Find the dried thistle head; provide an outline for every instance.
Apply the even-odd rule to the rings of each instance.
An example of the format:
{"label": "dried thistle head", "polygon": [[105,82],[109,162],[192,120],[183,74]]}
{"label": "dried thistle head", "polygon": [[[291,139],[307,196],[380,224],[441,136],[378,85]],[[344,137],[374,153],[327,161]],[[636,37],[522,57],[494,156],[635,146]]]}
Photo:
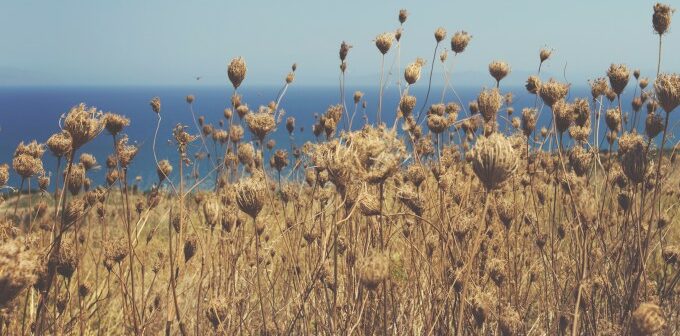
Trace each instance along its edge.
{"label": "dried thistle head", "polygon": [[105,124],[101,116],[103,114],[94,107],[88,107],[83,103],[82,103],[70,109],[63,122],[63,129],[67,131],[71,135],[72,143],[72,149],[75,150],[79,148],[99,135],[104,128]]}
{"label": "dried thistle head", "polygon": [[487,137],[479,138],[473,150],[472,168],[475,173],[487,190],[492,190],[500,188],[516,171],[518,164],[518,157],[515,152],[510,141],[502,135],[494,133]]}
{"label": "dried thistle head", "polygon": [[383,55],[387,53],[391,47],[394,37],[394,33],[392,32],[384,32],[386,33],[379,34],[375,39],[375,44],[378,49]]}
{"label": "dried thistle head", "polygon": [[105,125],[106,130],[112,135],[114,136],[121,132],[124,128],[130,125],[130,120],[127,118],[121,115],[109,112],[104,114],[103,118]]}
{"label": "dried thistle head", "polygon": [[237,57],[232,59],[228,67],[227,71],[228,77],[232,84],[235,90],[240,86],[246,75],[247,69],[245,61],[242,57]]}
{"label": "dried thistle head", "polygon": [[630,74],[628,67],[624,64],[611,64],[607,71],[607,75],[609,79],[610,85],[613,91],[618,95],[622,93],[626,86],[629,80]]}
{"label": "dried thistle head", "polygon": [[404,73],[404,77],[406,81],[409,85],[413,85],[420,79],[422,66],[426,63],[423,58],[417,58],[414,62],[410,63],[405,69]]}
{"label": "dried thistle head", "polygon": [[658,102],[666,113],[671,113],[680,103],[680,75],[676,74],[660,74],[655,81],[654,86]]}
{"label": "dried thistle head", "polygon": [[490,122],[491,120],[495,120],[497,112],[498,112],[502,104],[502,97],[497,89],[493,89],[489,90],[483,90],[479,95],[477,99],[477,105],[479,110],[483,117],[486,122]]}
{"label": "dried thistle head", "polygon": [[551,78],[547,83],[543,83],[540,87],[539,92],[540,97],[545,103],[547,105],[552,108],[555,103],[560,100],[564,98],[567,94],[569,90],[569,84],[563,83],[558,82]]}
{"label": "dried thistle head", "polygon": [[653,8],[654,11],[652,21],[654,30],[657,34],[662,35],[668,32],[671,23],[672,15],[675,10],[668,5],[659,3],[656,3]]}
{"label": "dried thistle head", "polygon": [[52,135],[46,142],[47,146],[50,150],[56,157],[60,158],[67,155],[71,151],[72,147],[72,140],[69,132],[65,131],[61,131]]}
{"label": "dried thistle head", "polygon": [[497,82],[498,83],[509,74],[511,70],[509,65],[505,62],[503,61],[499,61],[495,60],[490,63],[488,67],[490,75],[494,78]]}
{"label": "dried thistle head", "polygon": [[456,54],[461,53],[465,50],[470,41],[472,37],[473,36],[464,31],[459,31],[454,34],[451,40],[451,50],[455,52]]}

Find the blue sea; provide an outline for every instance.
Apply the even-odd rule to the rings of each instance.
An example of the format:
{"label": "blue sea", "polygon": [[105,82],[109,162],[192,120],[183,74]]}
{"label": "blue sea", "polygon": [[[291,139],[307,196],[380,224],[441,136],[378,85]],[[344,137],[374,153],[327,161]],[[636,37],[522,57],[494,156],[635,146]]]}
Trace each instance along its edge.
{"label": "blue sea", "polygon": [[[59,131],[59,118],[73,106],[83,102],[105,112],[109,111],[127,116],[133,122],[125,131],[131,142],[138,145],[141,149],[129,169],[130,180],[139,175],[142,179],[141,188],[147,188],[157,180],[152,151],[152,144],[157,118],[149,104],[151,98],[157,96],[162,99],[162,121],[157,142],[158,159],[169,159],[175,168],[175,179],[177,172],[177,154],[175,146],[169,143],[172,136],[172,128],[177,124],[187,125],[190,133],[198,133],[185,99],[190,94],[196,96],[193,106],[196,116],[205,116],[205,122],[218,126],[220,120],[224,120],[223,111],[230,106],[230,98],[233,91],[230,86],[161,87],[0,87],[0,163],[10,163],[18,142],[36,140],[43,143],[52,134]],[[286,112],[283,123],[269,138],[276,140],[277,147],[290,148],[290,139],[285,128],[285,117],[292,116],[296,118],[296,128],[292,140],[298,145],[315,139],[311,131],[315,120],[315,113],[321,114],[331,105],[339,103],[341,98],[338,87],[306,87],[291,85],[280,105]],[[112,153],[112,137],[104,131],[98,138],[84,146],[76,155],[87,152],[95,156],[102,167],[100,171],[90,173],[89,177],[97,184],[104,182],[106,156]],[[246,87],[239,89],[243,101],[253,110],[276,99],[280,87]],[[374,118],[378,103],[378,93],[375,85],[370,87],[346,89],[346,104],[351,113],[353,106],[352,96],[355,90],[361,90],[367,103],[366,115],[371,122]],[[385,89],[382,112],[383,120],[393,122],[399,95],[397,88],[393,86]],[[501,92],[513,92],[515,116],[519,116],[523,107],[534,106],[534,96],[527,94],[523,87],[501,88]],[[448,89],[443,102],[458,102],[465,106],[478,95],[480,87],[457,88],[456,95]],[[427,104],[438,103],[442,100],[442,87],[433,87]],[[47,151],[44,157],[44,165],[47,170],[54,172],[56,167],[56,159]],[[589,87],[571,89],[571,98],[580,97],[590,98]],[[418,98],[417,111],[425,99],[426,88],[411,89],[411,93]],[[549,122],[550,111],[544,107],[537,129]],[[633,94],[626,92],[624,98],[624,111],[629,111]],[[354,122],[355,128],[364,124],[360,107]],[[190,150],[193,154],[201,149],[201,141],[196,141]],[[13,172],[9,183],[17,187],[20,181]],[[211,165],[203,160],[201,170],[206,171]],[[245,140],[252,140],[247,128]],[[501,119],[501,128],[505,129],[505,120]],[[646,115],[644,106],[640,118]],[[212,139],[207,146],[212,150]],[[605,128],[602,120],[601,131]]]}

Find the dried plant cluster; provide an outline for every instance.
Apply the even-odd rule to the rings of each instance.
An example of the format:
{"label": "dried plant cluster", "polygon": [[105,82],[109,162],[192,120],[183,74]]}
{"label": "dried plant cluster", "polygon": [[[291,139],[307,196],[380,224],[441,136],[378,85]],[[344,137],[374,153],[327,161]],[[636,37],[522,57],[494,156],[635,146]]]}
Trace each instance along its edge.
{"label": "dried plant cluster", "polygon": [[[61,129],[43,143],[19,143],[11,162],[0,164],[0,186],[5,193],[0,222],[0,335],[94,334],[345,335],[677,335],[680,331],[680,286],[679,173],[675,163],[677,144],[670,143],[669,115],[680,105],[680,75],[660,73],[653,81],[621,64],[613,65],[590,83],[592,97],[569,97],[570,84],[541,76],[540,66],[555,56],[545,47],[538,54],[538,71],[527,79],[525,88],[536,100],[513,118],[513,95],[500,85],[512,70],[505,61],[494,61],[487,67],[496,88],[482,89],[474,102],[445,101],[446,88],[439,103],[409,93],[409,88],[431,74],[421,57],[406,66],[397,86],[401,99],[380,119],[383,78],[378,108],[369,107],[362,92],[355,92],[349,110],[346,101],[334,102],[308,126],[283,115],[284,94],[295,78],[295,64],[274,101],[253,111],[236,89],[248,83],[246,62],[241,56],[230,61],[225,75],[232,84],[232,98],[216,126],[194,115],[195,95],[185,97],[196,126],[177,125],[168,133],[177,149],[176,157],[156,158],[157,179],[150,190],[139,190],[139,179],[127,175],[139,149],[125,134],[130,118],[79,104],[62,116]],[[379,58],[398,57],[409,12],[399,11],[399,30],[378,35],[374,41]],[[471,47],[472,35],[462,30],[450,37],[451,50],[438,55],[443,64]],[[653,28],[660,38],[669,31],[673,9],[658,3],[653,9]],[[88,144],[105,130],[111,138],[111,153],[106,159],[87,153]],[[339,51],[342,95],[352,45],[342,41]],[[293,142],[298,129],[310,126],[317,139],[300,145]],[[378,123],[352,127],[357,111],[376,114]],[[160,128],[163,112],[159,97],[149,102]],[[447,33],[443,27],[434,30],[435,56]],[[58,158],[57,167],[43,167],[42,158],[46,151]],[[271,134],[282,131],[283,123],[291,143],[276,143]],[[105,176],[106,185],[93,185],[97,174]],[[621,104],[622,98],[631,100],[631,110]],[[37,180],[40,192],[26,187]],[[206,173],[197,168],[200,163],[212,168]],[[551,122],[538,124],[542,112]]]}

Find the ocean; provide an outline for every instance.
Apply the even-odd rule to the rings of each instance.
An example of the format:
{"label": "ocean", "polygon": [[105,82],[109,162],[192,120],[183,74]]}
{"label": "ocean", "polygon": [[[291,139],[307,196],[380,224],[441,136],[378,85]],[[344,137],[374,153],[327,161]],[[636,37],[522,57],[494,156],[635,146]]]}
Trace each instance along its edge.
{"label": "ocean", "polygon": [[[152,153],[152,144],[156,123],[156,114],[150,109],[149,100],[157,95],[162,101],[162,121],[157,142],[158,160],[169,159],[175,168],[173,180],[177,178],[177,150],[169,141],[172,137],[172,128],[179,123],[188,126],[189,133],[198,134],[185,99],[190,93],[196,97],[193,106],[196,116],[205,116],[205,122],[217,127],[220,120],[224,120],[223,110],[230,106],[231,86],[167,87],[0,87],[0,163],[10,163],[17,143],[33,141],[45,142],[50,135],[60,130],[59,119],[72,107],[82,102],[106,112],[110,111],[127,116],[132,123],[124,132],[128,135],[130,142],[139,146],[140,150],[129,169],[130,181],[139,175],[142,180],[140,187],[147,188],[157,181],[155,166]],[[331,105],[340,103],[339,87],[304,87],[293,84],[288,89],[280,105],[286,111],[284,121],[268,139],[274,139],[279,147],[289,149],[291,141],[298,145],[315,139],[311,131],[315,120],[315,113],[321,114]],[[112,151],[112,137],[104,131],[100,136],[80,149],[77,155],[87,151],[95,156],[102,168],[88,174],[95,184],[103,183],[105,174],[105,159]],[[239,89],[243,101],[253,110],[276,99],[280,86],[248,87]],[[377,85],[364,88],[346,88],[346,102],[349,112],[353,109],[352,95],[356,89],[362,91],[367,102],[367,118],[373,122],[378,103]],[[536,100],[521,87],[504,88],[501,84],[501,92],[513,92],[514,116],[519,116],[523,107],[533,107]],[[393,121],[399,96],[398,89],[394,85],[385,89],[382,112],[383,120]],[[467,104],[477,98],[480,87],[458,88],[455,95],[448,89],[443,101]],[[285,119],[288,115],[296,118],[296,129],[291,140],[285,127]],[[417,110],[422,106],[427,88],[421,85],[410,92],[418,98]],[[439,103],[442,99],[442,87],[432,87],[428,103]],[[44,157],[44,165],[47,170],[55,172],[57,160],[47,151]],[[571,88],[571,98],[580,97],[590,98],[589,87]],[[624,112],[631,111],[630,104],[633,97],[631,81],[623,99]],[[542,111],[537,129],[549,122],[551,113],[547,107]],[[353,123],[356,128],[361,127],[364,123],[360,107]],[[18,186],[21,179],[12,172],[9,185]],[[195,141],[190,149],[193,154],[201,149],[201,141]],[[211,165],[204,161],[200,170],[206,172]],[[507,121],[501,117],[500,127],[505,130]],[[253,140],[246,127],[245,141]],[[644,106],[641,115],[643,126],[646,113]],[[602,119],[600,135],[606,127]],[[212,150],[212,140],[208,140],[208,147]]]}

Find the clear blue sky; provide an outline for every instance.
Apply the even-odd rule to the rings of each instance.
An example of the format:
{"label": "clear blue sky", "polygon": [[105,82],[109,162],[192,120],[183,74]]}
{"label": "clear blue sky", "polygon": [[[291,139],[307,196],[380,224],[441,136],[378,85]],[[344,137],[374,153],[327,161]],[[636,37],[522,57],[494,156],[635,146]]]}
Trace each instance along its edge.
{"label": "clear blue sky", "polygon": [[[327,1],[313,0],[291,1],[175,1],[166,0],[74,1],[3,0],[0,4],[0,33],[3,46],[0,53],[0,85],[183,85],[195,83],[194,76],[201,76],[204,84],[226,84],[225,66],[232,57],[243,56],[247,60],[249,72],[245,85],[280,84],[293,61],[298,63],[297,84],[337,84],[339,43],[344,40],[354,45],[349,56],[348,83],[373,85],[379,66],[379,54],[371,40],[379,33],[398,28],[397,12],[404,7],[411,12],[403,34],[402,65],[419,56],[430,61],[434,45],[433,30],[440,25],[450,33],[444,46],[449,47],[448,39],[454,31],[466,30],[474,36],[466,52],[457,58],[456,71],[472,82],[485,75],[488,62],[500,58],[511,64],[514,75],[507,80],[520,85],[528,72],[536,70],[539,49],[545,45],[555,49],[554,57],[546,66],[546,71],[560,77],[567,62],[567,78],[574,83],[584,83],[587,79],[602,76],[610,63],[625,63],[652,78],[656,62],[657,36],[652,33],[651,20],[653,1],[642,0],[562,1],[528,0],[502,1]],[[680,72],[680,18],[676,18],[665,41],[663,71]],[[390,51],[387,64],[395,56]],[[670,5],[680,8],[675,0]]]}

